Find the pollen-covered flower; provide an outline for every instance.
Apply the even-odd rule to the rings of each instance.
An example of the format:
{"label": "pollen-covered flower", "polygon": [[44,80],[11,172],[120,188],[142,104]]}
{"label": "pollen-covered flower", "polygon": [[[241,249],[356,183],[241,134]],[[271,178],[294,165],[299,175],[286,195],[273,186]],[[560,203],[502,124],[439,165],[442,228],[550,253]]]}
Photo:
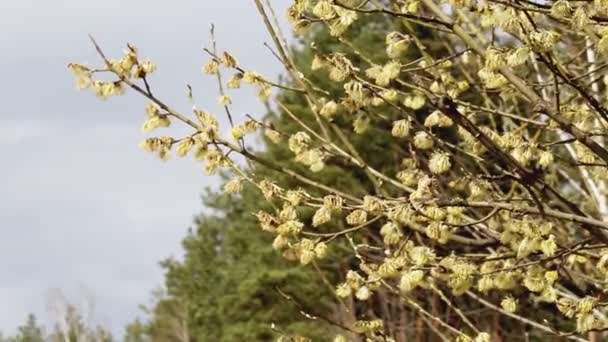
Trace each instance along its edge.
{"label": "pollen-covered flower", "polygon": [[317,55],[314,55],[313,59],[311,63],[311,69],[312,71],[316,71],[323,68],[327,65],[325,60]]}
{"label": "pollen-covered flower", "polygon": [[288,246],[289,242],[289,238],[288,238],[284,235],[277,235],[273,241],[272,245],[273,249],[278,250],[280,250]]}
{"label": "pollen-covered flower", "polygon": [[578,6],[571,18],[571,24],[573,28],[578,30],[582,30],[588,25],[589,21],[589,15],[587,11],[585,6]]}
{"label": "pollen-covered flower", "polygon": [[319,113],[321,115],[330,120],[337,114],[339,106],[335,101],[331,100],[324,104]]}
{"label": "pollen-covered flower", "polygon": [[317,227],[330,221],[331,219],[331,209],[325,206],[321,206],[315,213],[313,217],[313,227]]}
{"label": "pollen-covered flower", "polygon": [[371,296],[371,292],[369,288],[366,286],[361,286],[357,291],[355,295],[356,298],[363,301],[367,300]]}
{"label": "pollen-covered flower", "polygon": [[421,108],[425,105],[426,101],[426,99],[424,95],[417,93],[413,93],[415,94],[410,94],[406,95],[403,101],[403,105],[408,108],[415,110],[417,110]]}
{"label": "pollen-covered flower", "polygon": [[333,18],[335,16],[335,12],[334,8],[329,0],[319,0],[312,10],[313,14],[314,14],[321,19],[326,20]]}
{"label": "pollen-covered flower", "polygon": [[258,99],[263,102],[268,100],[272,94],[272,88],[269,84],[264,82],[265,83],[260,84],[259,87],[257,95]]}
{"label": "pollen-covered flower", "polygon": [[421,266],[435,259],[435,255],[434,251],[429,248],[425,246],[418,246],[412,247],[409,251],[409,256],[411,259],[415,266]]}
{"label": "pollen-covered flower", "polygon": [[155,116],[149,117],[144,123],[142,129],[144,131],[150,131],[160,127],[166,127],[170,126],[171,122],[166,115],[157,115]]}
{"label": "pollen-covered flower", "polygon": [[308,148],[311,141],[311,137],[305,132],[301,131],[296,133],[289,138],[289,148],[295,155],[299,154]]}
{"label": "pollen-covered flower", "polygon": [[222,55],[220,59],[221,62],[225,67],[232,68],[236,67],[238,64],[238,62],[234,56],[229,53],[225,51]]}
{"label": "pollen-covered flower", "polygon": [[263,179],[258,185],[264,196],[268,200],[275,196],[275,195],[281,191],[281,188],[271,181],[267,179]]}
{"label": "pollen-covered flower", "polygon": [[226,166],[226,158],[222,152],[218,150],[209,150],[205,155],[205,159],[206,163],[205,168],[205,172],[210,175],[215,174],[219,168]]}
{"label": "pollen-covered flower", "polygon": [[[277,220],[271,215],[261,210],[255,214],[259,222],[262,229],[263,230],[269,232],[276,232],[276,226]],[[285,242],[287,242],[286,239]]]}
{"label": "pollen-covered flower", "polygon": [[293,206],[299,206],[305,198],[309,197],[309,196],[306,192],[301,189],[296,189],[298,190],[288,190],[285,197],[288,202]]}
{"label": "pollen-covered flower", "polygon": [[348,225],[356,226],[361,225],[367,222],[367,212],[364,210],[358,209],[353,211],[346,217],[346,221]]}
{"label": "pollen-covered flower", "polygon": [[434,152],[431,156],[429,163],[429,169],[432,173],[437,174],[441,174],[447,172],[451,167],[451,163],[450,158],[448,153],[442,152]]}
{"label": "pollen-covered flower", "polygon": [[506,65],[506,60],[504,55],[499,49],[491,48],[486,51],[485,58],[485,66],[488,70],[493,71],[501,68]]}
{"label": "pollen-covered flower", "polygon": [[473,341],[474,342],[491,342],[491,337],[489,333],[485,332],[480,332],[475,338]]}
{"label": "pollen-covered flower", "polygon": [[427,150],[433,148],[434,144],[432,137],[427,133],[423,131],[422,131],[415,133],[414,140],[414,145],[415,147],[423,150]]}
{"label": "pollen-covered flower", "polygon": [[122,81],[106,82],[96,80],[92,82],[91,86],[95,93],[97,97],[105,100],[113,96],[120,95],[124,94],[125,90],[124,85]]}
{"label": "pollen-covered flower", "polygon": [[337,6],[333,6],[335,13],[336,11],[337,18],[331,22],[330,27],[330,34],[333,36],[340,36],[346,32],[346,31],[358,18],[357,12],[352,10],[347,9]]}
{"label": "pollen-covered flower", "polygon": [[566,18],[570,17],[572,11],[572,7],[571,7],[569,2],[565,0],[558,0],[552,5],[550,13],[554,16],[558,18]]}
{"label": "pollen-covered flower", "polygon": [[400,290],[405,293],[410,292],[422,284],[424,276],[424,272],[421,270],[411,270],[413,271],[408,271],[403,274],[400,280],[399,287]]}
{"label": "pollen-covered flower", "polygon": [[510,51],[507,56],[506,61],[507,65],[513,67],[523,65],[526,61],[530,53],[530,49],[526,46],[522,46],[522,47],[517,48]]}
{"label": "pollen-covered flower", "polygon": [[402,236],[402,234],[397,224],[393,222],[388,222],[382,226],[380,230],[380,233],[383,238],[384,243],[387,245],[393,245],[397,244],[400,240]]}
{"label": "pollen-covered flower", "polygon": [[597,299],[593,297],[587,296],[579,301],[577,304],[576,309],[577,313],[584,314],[592,312],[597,303]]}
{"label": "pollen-covered flower", "polygon": [[483,68],[478,71],[478,75],[483,82],[486,87],[490,89],[496,89],[501,87],[507,84],[507,79],[501,74],[490,70],[486,68]]}
{"label": "pollen-covered flower", "polygon": [[329,73],[329,78],[333,81],[338,82],[342,82],[346,79],[349,74],[348,71],[343,68],[332,66]]}
{"label": "pollen-covered flower", "polygon": [[296,220],[290,220],[278,226],[276,230],[278,234],[284,235],[288,235],[292,234],[295,235],[300,233],[303,228],[303,223]]}
{"label": "pollen-covered flower", "polygon": [[195,140],[193,138],[189,137],[189,138],[182,139],[178,145],[176,154],[178,157],[182,157],[189,153],[189,151],[193,148],[195,144]]}
{"label": "pollen-covered flower", "polygon": [[227,83],[227,87],[231,89],[236,89],[240,88],[241,84],[241,81],[243,77],[242,74],[238,73],[232,76],[231,76]]}
{"label": "pollen-covered flower", "polygon": [[393,123],[393,127],[391,131],[391,134],[396,137],[402,138],[408,136],[410,131],[411,125],[409,120],[405,119],[401,119],[394,122]]}
{"label": "pollen-covered flower", "polygon": [[577,315],[576,326],[576,330],[580,333],[584,333],[595,328],[597,320],[593,314],[590,313],[588,314]]}
{"label": "pollen-covered flower", "polygon": [[243,77],[242,78],[245,83],[252,84],[260,82],[261,77],[255,72],[251,71],[247,71],[243,73]]}
{"label": "pollen-covered flower", "polygon": [[243,187],[241,178],[240,177],[236,177],[228,181],[224,186],[224,191],[229,194],[232,194],[241,192]]}
{"label": "pollen-covered flower", "polygon": [[376,212],[381,210],[382,208],[382,203],[380,199],[374,196],[366,195],[363,199],[363,209],[368,212]]}
{"label": "pollen-covered flower", "polygon": [[440,111],[439,110],[435,110],[425,119],[424,124],[425,127],[443,127],[443,128],[452,126],[454,124],[453,123],[452,119],[447,116]]}
{"label": "pollen-covered flower", "polygon": [[387,34],[385,39],[386,47],[386,51],[389,58],[397,58],[401,56],[408,48],[411,41],[411,37],[396,31],[394,31]]}
{"label": "pollen-covered flower", "polygon": [[92,82],[90,69],[84,65],[71,63],[67,66],[72,72],[75,76],[76,82],[78,89],[85,89],[91,86]]}
{"label": "pollen-covered flower", "polygon": [[219,65],[217,61],[213,60],[211,60],[202,67],[202,71],[207,74],[214,75],[218,73],[219,69]]}
{"label": "pollen-covered flower", "polygon": [[336,295],[339,297],[344,298],[350,296],[352,293],[352,289],[348,284],[344,283],[341,283],[336,289]]}
{"label": "pollen-covered flower", "polygon": [[[388,90],[383,90],[380,94],[382,100],[390,101],[394,101],[397,100],[398,94],[398,93],[396,90],[392,89],[386,89]],[[384,103],[384,101],[381,102]]]}
{"label": "pollen-covered flower", "polygon": [[222,105],[226,106],[232,104],[232,100],[229,96],[225,95],[222,95],[218,97],[218,100],[217,100],[220,105]]}
{"label": "pollen-covered flower", "polygon": [[343,203],[343,199],[339,196],[335,195],[328,195],[323,198],[323,205],[327,207],[333,211],[340,211],[342,208]]}
{"label": "pollen-covered flower", "polygon": [[320,242],[315,245],[314,250],[315,256],[320,259],[324,258],[327,254],[327,248],[328,250],[326,243],[322,242]]}
{"label": "pollen-covered flower", "polygon": [[560,39],[560,34],[554,31],[536,31],[529,34],[528,41],[530,46],[534,51],[539,52],[547,52],[553,49]]}
{"label": "pollen-covered flower", "polygon": [[277,144],[281,142],[281,135],[278,131],[268,128],[264,130],[264,134],[272,143]]}
{"label": "pollen-covered flower", "polygon": [[557,250],[558,247],[555,241],[555,237],[552,233],[547,239],[542,241],[541,244],[541,249],[544,255],[548,257],[550,257],[554,255]]}
{"label": "pollen-covered flower", "polygon": [[367,97],[367,92],[368,92],[365,88],[364,90],[363,84],[357,81],[350,81],[344,84],[344,88],[345,92],[349,95],[351,99],[357,103],[363,103],[366,97]]}
{"label": "pollen-covered flower", "polygon": [[143,76],[148,75],[152,73],[157,70],[157,68],[156,64],[155,64],[150,61],[144,61],[138,66],[141,68],[141,72],[137,74],[139,74]]}
{"label": "pollen-covered flower", "polygon": [[518,301],[514,298],[511,296],[506,296],[501,302],[501,307],[508,312],[512,313],[516,311],[518,306]]}
{"label": "pollen-covered flower", "polygon": [[306,249],[307,250],[304,250],[300,251],[300,262],[302,265],[306,265],[313,261],[314,260],[316,256],[314,252],[314,251]]}
{"label": "pollen-covered flower", "polygon": [[385,86],[389,84],[392,80],[396,79],[399,75],[401,67],[400,63],[395,61],[391,61],[382,67],[380,71],[376,73],[375,78],[376,84],[381,86]]}
{"label": "pollen-covered flower", "polygon": [[285,203],[282,209],[279,213],[279,219],[283,221],[296,220],[298,216],[297,213],[296,208],[288,203]]}
{"label": "pollen-covered flower", "polygon": [[367,115],[358,115],[354,122],[353,123],[353,128],[354,132],[358,134],[362,134],[366,132],[370,125],[371,120],[370,119]]}
{"label": "pollen-covered flower", "polygon": [[236,126],[232,128],[231,132],[234,139],[237,140],[241,139],[243,137],[247,134],[253,133],[259,126],[259,125],[256,121],[252,120],[248,120],[242,124]]}
{"label": "pollen-covered flower", "polygon": [[527,144],[523,144],[511,150],[511,155],[520,163],[525,166],[526,165],[531,161],[534,155],[535,150],[531,145]]}
{"label": "pollen-covered flower", "polygon": [[296,161],[304,164],[310,167],[313,172],[317,172],[323,169],[325,164],[324,163],[324,154],[322,150],[317,148],[306,150],[298,154],[295,159]]}

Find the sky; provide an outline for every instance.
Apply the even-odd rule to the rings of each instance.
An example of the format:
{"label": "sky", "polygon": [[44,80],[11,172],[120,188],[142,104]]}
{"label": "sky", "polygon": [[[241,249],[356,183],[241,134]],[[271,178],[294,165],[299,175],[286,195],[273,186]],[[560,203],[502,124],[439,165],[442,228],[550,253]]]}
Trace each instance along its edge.
{"label": "sky", "polygon": [[[201,193],[205,187],[218,187],[218,180],[203,173],[202,166],[191,161],[174,158],[165,163],[137,147],[145,136],[141,129],[146,101],[133,92],[105,101],[95,98],[91,91],[77,91],[66,64],[73,62],[95,65],[100,61],[87,37],[91,33],[109,56],[120,57],[127,42],[135,45],[142,56],[158,64],[158,71],[149,79],[157,95],[178,110],[188,114],[191,106],[186,99],[186,83],[192,84],[197,107],[218,113],[216,79],[201,73],[200,68],[208,60],[201,47],[209,45],[209,26],[214,22],[219,49],[230,51],[249,69],[274,78],[282,71],[263,44],[270,41],[252,0],[181,0],[175,1],[125,0],[24,0],[16,1],[0,0],[0,233],[0,331],[10,335],[31,311],[48,324],[55,316],[48,306],[63,297],[86,310],[85,314],[120,335],[125,325],[141,313],[137,306],[149,302],[150,291],[162,285],[163,277],[158,262],[167,257],[180,255],[180,243],[195,215],[202,212]],[[232,110],[238,121],[246,113],[260,115],[263,111],[252,90],[235,92]],[[290,0],[273,0],[277,13],[282,17]]]}

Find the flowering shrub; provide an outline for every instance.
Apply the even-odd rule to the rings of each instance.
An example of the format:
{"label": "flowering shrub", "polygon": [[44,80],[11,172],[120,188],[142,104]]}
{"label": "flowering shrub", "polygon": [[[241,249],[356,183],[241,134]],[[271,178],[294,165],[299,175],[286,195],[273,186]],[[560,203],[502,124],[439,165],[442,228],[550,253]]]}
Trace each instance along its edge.
{"label": "flowering shrub", "polygon": [[[99,68],[70,64],[79,88],[92,88],[101,99],[119,95],[130,89],[149,99],[143,130],[151,131],[179,123],[192,128],[188,136],[160,136],[146,139],[141,146],[165,159],[172,153],[180,157],[190,154],[202,162],[209,175],[227,168],[234,176],[223,188],[230,193],[238,193],[246,182],[256,187],[276,210],[255,212],[262,230],[274,237],[273,247],[289,260],[313,267],[324,258],[332,258],[332,245],[340,243],[357,262],[333,288],[339,301],[370,302],[379,292],[388,293],[422,318],[442,339],[462,341],[491,341],[490,331],[476,325],[465,308],[484,307],[547,334],[584,341],[587,332],[607,329],[605,292],[608,273],[608,134],[607,79],[605,57],[608,52],[608,1],[451,0],[442,4],[435,0],[295,0],[286,13],[296,35],[325,27],[343,49],[330,52],[317,50],[309,68],[317,75],[326,77],[340,89],[338,93],[300,72],[270,14],[260,0],[255,2],[290,78],[286,84],[277,83],[245,67],[231,53],[206,50],[210,58],[201,71],[220,80],[218,102],[225,107],[232,133],[223,137],[216,115],[196,108],[192,113],[179,113],[152,92],[147,78],[157,70],[152,62],[141,60],[135,47],[129,46],[122,59],[109,59],[95,42],[103,63]],[[249,117],[233,117],[229,108],[233,101],[227,91],[246,85],[257,89],[260,100],[269,102],[299,127],[298,133],[283,132],[266,122]],[[339,324],[342,334],[335,341],[365,337],[372,341],[399,340],[399,319],[382,314],[371,315],[353,310],[357,320]],[[385,38],[383,52],[372,56],[353,45],[347,33],[358,21],[377,15],[388,23],[377,27]],[[373,186],[366,194],[355,193],[336,184],[321,181],[315,176],[338,162],[362,173]],[[351,140],[374,131],[389,133],[395,165],[372,163]],[[261,131],[271,143],[287,145],[294,161],[304,167],[289,167],[248,150],[244,139]],[[295,179],[303,188],[285,188],[233,160],[236,155]],[[274,87],[304,97],[314,120],[304,120],[271,93]],[[452,314],[449,319],[430,310],[426,294],[434,294]],[[553,322],[537,319],[535,312],[541,309],[560,317]],[[115,81],[99,81],[98,73],[113,73]],[[302,217],[304,208],[315,212],[309,220]],[[365,144],[381,144],[372,137]],[[231,74],[224,84],[221,73]]]}

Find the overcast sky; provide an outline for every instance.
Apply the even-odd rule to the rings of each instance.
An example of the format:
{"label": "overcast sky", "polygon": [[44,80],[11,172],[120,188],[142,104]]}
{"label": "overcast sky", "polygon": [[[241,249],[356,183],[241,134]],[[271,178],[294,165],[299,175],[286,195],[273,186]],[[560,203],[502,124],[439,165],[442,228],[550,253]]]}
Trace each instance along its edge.
{"label": "overcast sky", "polygon": [[[163,283],[158,261],[172,255],[180,256],[180,242],[195,215],[203,210],[199,196],[205,186],[217,186],[217,180],[203,174],[201,166],[189,160],[172,159],[165,164],[138,148],[138,144],[144,136],[140,129],[146,101],[134,93],[104,101],[96,99],[90,91],[78,92],[66,67],[69,62],[97,63],[98,59],[86,36],[91,32],[109,55],[119,57],[128,41],[137,46],[141,55],[157,62],[159,69],[151,80],[156,93],[179,110],[187,112],[190,107],[184,94],[186,82],[193,85],[198,107],[220,112],[215,102],[217,96],[215,79],[200,74],[200,67],[206,60],[201,48],[209,42],[209,25],[214,22],[219,46],[233,52],[245,66],[270,76],[281,72],[262,43],[269,41],[252,0],[187,0],[165,1],[135,0],[22,0],[16,1],[0,0],[0,233],[0,331],[12,334],[30,311],[48,323],[48,292],[58,288],[71,298],[93,297],[95,318],[118,333],[139,314],[138,305],[148,301],[150,291]],[[238,97],[232,111],[238,116],[263,111],[251,90]],[[272,0],[281,16],[290,0]]]}

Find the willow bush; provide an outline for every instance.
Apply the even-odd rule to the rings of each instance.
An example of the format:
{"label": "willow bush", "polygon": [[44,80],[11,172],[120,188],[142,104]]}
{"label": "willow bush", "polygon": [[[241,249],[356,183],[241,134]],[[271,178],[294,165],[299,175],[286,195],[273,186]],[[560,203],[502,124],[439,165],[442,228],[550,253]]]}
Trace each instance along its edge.
{"label": "willow bush", "polygon": [[[255,212],[262,230],[272,236],[277,256],[314,268],[327,257],[350,258],[341,280],[332,285],[337,303],[348,302],[355,319],[338,321],[324,317],[338,328],[336,340],[402,341],[400,316],[359,310],[380,293],[390,294],[380,306],[402,305],[417,314],[438,340],[483,341],[499,338],[486,326],[476,324],[474,309],[490,312],[549,337],[583,341],[596,338],[607,328],[605,291],[608,272],[608,201],[607,96],[608,1],[462,0],[295,0],[286,13],[295,35],[304,35],[321,27],[330,31],[340,49],[328,52],[311,45],[313,78],[300,71],[267,3],[254,0],[264,23],[273,40],[277,63],[283,63],[289,79],[278,83],[245,67],[231,52],[206,49],[209,58],[201,71],[219,79],[218,102],[225,107],[231,134],[224,136],[217,115],[197,108],[191,113],[177,112],[152,91],[148,78],[157,69],[152,62],[140,59],[136,48],[130,45],[122,58],[111,60],[93,40],[103,64],[97,68],[70,63],[80,88],[90,88],[103,100],[130,90],[149,99],[143,130],[150,131],[178,124],[192,128],[189,136],[159,136],[146,139],[141,147],[165,160],[171,153],[181,157],[192,154],[210,175],[227,169],[234,177],[223,187],[227,193],[238,193],[246,183],[257,188],[264,196],[268,210]],[[230,112],[230,89],[244,86],[256,88],[260,98],[298,127],[297,133],[286,132],[266,121]],[[384,40],[383,49],[372,54],[353,45],[348,30],[367,17],[379,17],[393,25],[376,25]],[[246,148],[246,140],[262,132],[271,143],[288,146],[296,166],[291,167]],[[337,164],[357,171],[373,186],[363,193],[316,175]],[[272,94],[274,88],[301,96],[314,117],[305,120]],[[300,185],[288,188],[254,172],[256,164],[274,170]],[[379,146],[388,147],[394,163],[378,162],[368,151]],[[113,82],[100,80],[101,73],[114,75]],[[320,80],[324,76],[332,80],[331,90]],[[446,313],[430,308],[440,304]],[[338,244],[342,253],[330,253]],[[301,213],[313,211],[310,220]]]}

